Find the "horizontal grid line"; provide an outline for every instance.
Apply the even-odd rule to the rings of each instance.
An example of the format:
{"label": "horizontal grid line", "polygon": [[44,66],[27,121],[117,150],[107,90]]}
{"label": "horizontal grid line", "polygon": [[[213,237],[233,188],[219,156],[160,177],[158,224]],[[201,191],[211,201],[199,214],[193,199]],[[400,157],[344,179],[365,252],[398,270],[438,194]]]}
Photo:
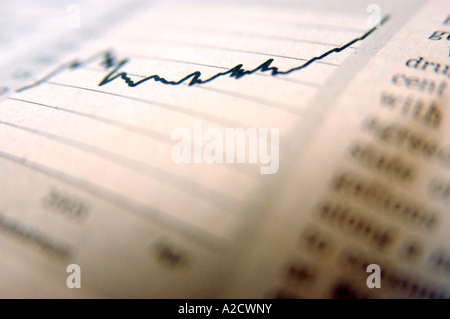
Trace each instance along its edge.
{"label": "horizontal grid line", "polygon": [[[163,182],[168,182],[172,185],[185,193],[189,193],[197,197],[202,200],[205,198],[215,204],[213,200],[217,201],[221,205],[230,211],[232,207],[228,204],[234,201],[236,205],[238,201],[230,197],[216,191],[212,189],[196,183],[183,177],[178,176],[154,166],[145,163],[138,160],[126,157],[122,155],[116,154],[109,151],[68,138],[30,128],[0,120],[0,124],[5,125],[47,138],[54,141],[61,143],[100,157],[137,172],[142,173]],[[202,196],[206,194],[208,196]]]}
{"label": "horizontal grid line", "polygon": [[[187,61],[173,59],[142,55],[140,54],[130,54],[130,56],[144,59],[165,61],[184,64],[201,66],[215,68],[229,71],[230,67],[224,67],[215,65],[205,64]],[[255,75],[260,76],[267,77],[276,80],[280,80],[295,83],[300,85],[307,86],[314,88],[321,88],[321,85],[317,83],[283,77],[274,77],[270,75],[262,73],[255,73]],[[144,77],[146,76],[136,74],[128,73],[132,75]],[[100,70],[99,68],[89,67],[85,68]],[[340,67],[336,64],[332,66]],[[122,55],[127,55],[126,51],[125,53]],[[307,59],[303,59],[304,61],[308,61]],[[317,61],[318,64],[321,61]],[[330,65],[332,64],[324,63]]]}
{"label": "horizontal grid line", "polygon": [[[223,244],[219,238],[215,235],[207,232],[203,229],[197,227],[182,221],[164,213],[157,209],[148,205],[140,203],[121,194],[116,193],[105,188],[97,184],[94,184],[74,176],[38,163],[32,162],[24,158],[21,158],[0,150],[0,157],[15,163],[29,168],[65,183],[71,185],[108,202],[123,208],[125,213],[131,213],[136,216],[141,218],[158,224],[178,232],[180,235],[185,237],[203,247],[213,251],[220,249]],[[210,241],[205,241],[205,237],[210,239]]]}
{"label": "horizontal grid line", "polygon": [[119,127],[142,135],[148,137],[155,139],[164,143],[170,144],[171,140],[165,135],[152,130],[142,128],[138,127],[122,122],[97,116],[92,114],[81,112],[76,111],[58,107],[46,104],[36,102],[12,97],[8,97],[8,99],[26,103],[34,104],[40,106],[49,108],[64,112],[70,113],[79,116],[88,118],[97,121],[105,123],[110,125]]}
{"label": "horizontal grid line", "polygon": [[[160,138],[154,138],[170,145],[173,145],[172,140],[165,135],[157,132],[141,129],[128,125],[124,125],[124,123],[119,122],[99,117],[85,113],[74,111],[45,104],[16,98],[8,97],[7,99],[13,100],[21,102],[49,108],[54,109],[60,111],[71,113],[80,116],[85,117],[119,127],[141,134],[147,137],[153,137],[153,135]],[[238,165],[225,165],[224,167],[249,177],[253,178],[253,175],[246,170],[241,169]],[[80,88],[68,85],[61,85],[67,87],[79,89]],[[60,84],[49,82],[45,83],[50,84],[58,85]],[[148,132],[152,132],[152,136],[148,136]],[[101,93],[107,93],[106,91]]]}
{"label": "horizontal grid line", "polygon": [[[278,16],[272,14],[270,23],[271,25],[284,26],[290,26],[299,29],[305,29],[328,30],[340,32],[345,32],[360,33],[365,31],[365,29],[354,27],[346,27],[339,25],[322,24],[318,24],[306,22],[297,22],[293,20],[278,19],[277,20]],[[234,25],[240,26],[251,25],[255,26],[262,25],[267,26],[267,19],[263,17],[251,15],[236,15],[236,12],[233,12],[233,17],[244,21],[233,21]],[[164,22],[166,26],[168,21],[164,21],[151,20],[160,26],[162,22]],[[222,12],[219,18],[225,16]],[[184,21],[177,20],[185,25]],[[321,15],[321,12],[314,12],[315,13]],[[355,16],[355,18],[359,19],[362,17]],[[172,24],[169,26],[177,26],[176,24]],[[188,22],[192,22],[190,19]],[[206,21],[209,23],[211,21]]]}
{"label": "horizontal grid line", "polygon": [[[282,58],[300,61],[308,61],[303,58],[299,58],[290,56],[273,54],[255,51],[236,49],[218,46],[202,44],[197,44],[176,40],[168,40],[155,37],[151,39],[153,42],[174,44],[181,45],[188,47],[192,47],[196,48],[200,47],[212,49],[216,49],[225,51],[245,53],[265,56]],[[121,35],[121,37],[127,39],[132,40],[130,39],[144,40],[135,36]],[[317,61],[316,63],[337,66],[339,66],[339,64],[328,62],[321,61]]]}
{"label": "horizontal grid line", "polygon": [[[215,34],[220,33],[233,35],[244,36],[248,36],[266,39],[271,39],[292,42],[303,43],[307,43],[328,46],[332,46],[336,47],[343,46],[340,44],[304,39],[293,38],[273,35],[269,35],[253,32],[241,32],[236,30],[222,29],[212,29],[208,26],[209,27],[195,26],[184,26],[172,25],[169,27],[174,27],[179,30],[185,31],[188,30],[199,31],[205,33],[213,33]],[[356,49],[356,47],[351,46],[348,48]]]}
{"label": "horizontal grid line", "polygon": [[211,122],[214,122],[225,127],[238,127],[244,124],[233,121],[212,115],[203,113],[196,111],[190,110],[180,107],[159,102],[125,95],[98,90],[82,87],[61,83],[50,81],[44,83],[54,85],[74,88],[76,89],[85,90],[118,97],[132,100],[146,104],[154,106],[160,107],[190,116],[204,119]]}
{"label": "horizontal grid line", "polygon": [[[206,90],[230,96],[241,99],[247,101],[252,101],[252,102],[282,111],[288,112],[292,114],[300,117],[303,113],[295,107],[293,106],[264,99],[241,93],[229,91],[227,90],[214,88],[214,87],[199,86],[195,86],[192,88]],[[127,74],[138,77],[145,78],[146,76],[138,74],[132,73],[127,72]],[[93,67],[86,67],[86,69],[97,71],[101,71],[103,70]],[[185,86],[190,86],[186,82],[181,84]],[[53,84],[57,84],[56,82],[48,81],[48,83]],[[320,89],[315,87],[313,88]]]}

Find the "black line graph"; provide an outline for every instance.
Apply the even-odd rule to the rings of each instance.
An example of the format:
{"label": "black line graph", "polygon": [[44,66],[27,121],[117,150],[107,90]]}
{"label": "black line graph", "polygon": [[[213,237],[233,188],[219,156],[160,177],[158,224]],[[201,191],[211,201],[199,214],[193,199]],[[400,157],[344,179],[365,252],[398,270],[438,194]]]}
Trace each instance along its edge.
{"label": "black line graph", "polygon": [[67,70],[72,70],[81,68],[98,61],[106,70],[110,70],[108,74],[99,82],[98,86],[103,86],[117,79],[121,79],[130,87],[136,87],[151,80],[167,85],[177,85],[186,84],[190,86],[208,83],[221,77],[228,76],[235,79],[239,79],[245,76],[251,75],[257,72],[267,72],[272,76],[286,75],[305,68],[314,63],[323,59],[332,54],[342,52],[354,44],[365,39],[388,20],[390,16],[386,16],[380,21],[379,26],[375,26],[362,35],[341,46],[329,50],[318,56],[311,58],[300,65],[284,71],[280,70],[277,66],[272,66],[274,59],[270,58],[255,68],[250,70],[244,69],[243,64],[239,64],[225,71],[217,73],[209,78],[203,79],[201,71],[196,71],[189,74],[178,80],[168,80],[156,74],[145,77],[135,82],[127,72],[119,71],[131,60],[127,58],[118,61],[111,49],[95,55],[83,61],[76,60],[62,65],[46,76],[39,80],[29,85],[16,90],[17,93],[37,86],[49,80],[59,74]]}

